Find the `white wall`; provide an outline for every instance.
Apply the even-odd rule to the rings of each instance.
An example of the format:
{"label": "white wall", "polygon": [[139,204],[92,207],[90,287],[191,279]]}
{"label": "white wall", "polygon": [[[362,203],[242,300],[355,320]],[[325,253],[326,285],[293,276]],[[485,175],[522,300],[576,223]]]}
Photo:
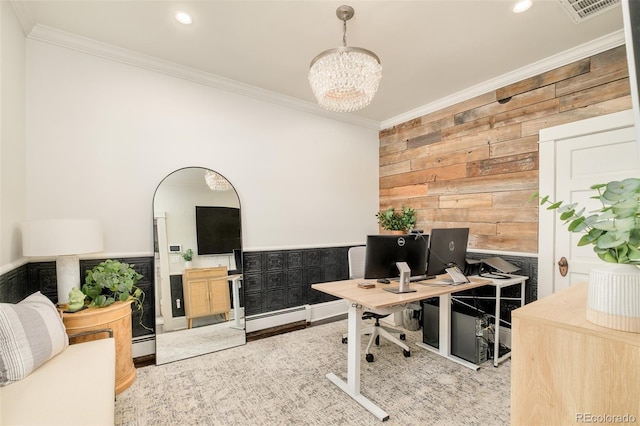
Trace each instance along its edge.
{"label": "white wall", "polygon": [[155,189],[162,179],[174,170],[190,166],[199,166],[216,170],[232,182],[238,193],[242,208],[243,248],[247,250],[338,245],[363,242],[366,234],[378,232],[374,214],[378,208],[378,135],[376,131],[294,110],[69,49],[27,39],[27,214],[29,218],[62,217],[92,217],[102,220],[105,233],[105,255],[152,255],[152,202]]}
{"label": "white wall", "polygon": [[22,264],[20,224],[26,215],[26,171],[25,128],[25,37],[12,8],[8,2],[2,0],[0,7],[0,168],[0,274]]}

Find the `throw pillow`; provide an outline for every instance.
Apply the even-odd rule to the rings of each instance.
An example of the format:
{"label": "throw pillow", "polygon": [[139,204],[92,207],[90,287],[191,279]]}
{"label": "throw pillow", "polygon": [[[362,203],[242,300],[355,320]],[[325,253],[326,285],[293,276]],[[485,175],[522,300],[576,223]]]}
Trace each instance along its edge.
{"label": "throw pillow", "polygon": [[55,306],[48,298],[37,291],[17,304],[0,303],[0,386],[4,386],[22,379],[26,377],[44,363],[62,351],[68,346],[69,342],[65,327]]}

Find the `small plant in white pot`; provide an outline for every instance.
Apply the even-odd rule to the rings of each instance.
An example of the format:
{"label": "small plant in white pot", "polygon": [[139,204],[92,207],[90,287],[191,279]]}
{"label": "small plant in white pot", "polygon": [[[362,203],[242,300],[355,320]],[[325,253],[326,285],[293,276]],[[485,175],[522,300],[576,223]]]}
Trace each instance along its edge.
{"label": "small plant in white pot", "polygon": [[192,249],[188,248],[184,253],[183,251],[182,256],[185,261],[185,268],[187,268],[187,269],[192,267],[193,254],[194,254]]}
{"label": "small plant in white pot", "polygon": [[590,188],[598,193],[591,198],[598,199],[602,207],[593,211],[587,211],[576,203],[552,202],[548,196],[540,198],[540,205],[549,204],[548,210],[557,210],[570,232],[584,233],[577,246],[592,245],[595,253],[604,263],[590,271],[587,307],[587,319],[596,324],[625,331],[640,332],[640,268],[636,265],[640,265],[640,178],[629,178],[621,181],[614,181],[604,184],[594,185]]}

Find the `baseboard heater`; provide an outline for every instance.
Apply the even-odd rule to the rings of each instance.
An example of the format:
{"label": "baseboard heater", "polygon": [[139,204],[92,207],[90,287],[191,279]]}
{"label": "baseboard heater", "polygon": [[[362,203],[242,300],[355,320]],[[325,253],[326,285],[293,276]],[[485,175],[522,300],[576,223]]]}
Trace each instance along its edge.
{"label": "baseboard heater", "polygon": [[149,335],[145,336],[135,337],[132,340],[132,357],[137,358],[149,355],[155,354],[155,335]]}
{"label": "baseboard heater", "polygon": [[309,304],[301,306],[249,316],[246,317],[246,332],[252,332],[293,323],[300,321],[305,321],[310,322],[310,313]]}

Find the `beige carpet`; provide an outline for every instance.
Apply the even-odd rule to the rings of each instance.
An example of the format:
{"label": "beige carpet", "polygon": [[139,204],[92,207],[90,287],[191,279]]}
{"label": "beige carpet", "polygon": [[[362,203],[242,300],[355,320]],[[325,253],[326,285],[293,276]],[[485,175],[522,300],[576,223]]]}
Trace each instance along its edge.
{"label": "beige carpet", "polygon": [[[324,377],[328,371],[345,378],[347,346],[341,343],[341,335],[347,331],[346,320],[331,323],[251,342],[243,346],[168,364],[138,369],[136,382],[116,398],[116,425],[376,425],[382,423]],[[488,363],[478,371],[473,371],[416,346],[415,342],[420,340],[421,332],[407,332],[407,341],[411,349],[411,357],[405,358],[399,348],[385,341],[375,349],[375,362],[368,364],[363,358],[361,392],[390,414],[387,425],[509,425],[510,361],[505,362],[497,368]]]}

